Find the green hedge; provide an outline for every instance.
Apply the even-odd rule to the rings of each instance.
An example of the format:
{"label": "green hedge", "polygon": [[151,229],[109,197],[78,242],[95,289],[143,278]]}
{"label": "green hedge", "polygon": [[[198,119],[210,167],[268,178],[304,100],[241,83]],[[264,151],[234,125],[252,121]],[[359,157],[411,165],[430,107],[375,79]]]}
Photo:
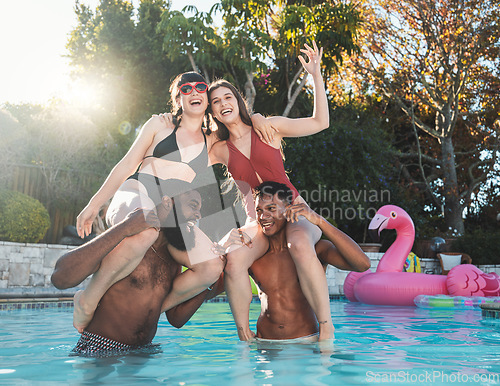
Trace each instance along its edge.
{"label": "green hedge", "polygon": [[50,226],[50,218],[47,210],[38,200],[19,192],[7,190],[0,190],[0,240],[5,241],[28,243],[36,243],[42,239]]}
{"label": "green hedge", "polygon": [[453,243],[453,250],[466,253],[470,255],[472,259],[472,263],[475,265],[483,265],[500,264],[500,231],[488,231],[480,229],[477,229],[460,237]]}

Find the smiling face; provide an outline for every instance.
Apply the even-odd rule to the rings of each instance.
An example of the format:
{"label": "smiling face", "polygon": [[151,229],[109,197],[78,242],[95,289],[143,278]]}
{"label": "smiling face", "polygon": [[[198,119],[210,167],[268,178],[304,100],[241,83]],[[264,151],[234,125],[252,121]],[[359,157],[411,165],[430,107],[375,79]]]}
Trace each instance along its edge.
{"label": "smiling face", "polygon": [[180,205],[180,212],[185,221],[194,225],[201,217],[201,196],[199,192],[195,190],[191,190],[178,196],[177,201]]}
{"label": "smiling face", "polygon": [[257,220],[264,234],[269,237],[275,235],[284,229],[287,222],[284,213],[285,215],[286,204],[282,200],[278,198],[278,194],[271,195],[267,194],[256,197],[256,206]]}
{"label": "smiling face", "polygon": [[173,210],[169,213],[169,217],[167,219],[168,224],[162,228],[162,232],[169,243],[175,248],[181,251],[188,251],[194,247],[195,243],[195,232],[191,231],[201,217],[201,196],[199,192],[195,190],[192,190],[174,197],[173,205]]}
{"label": "smiling face", "polygon": [[241,120],[240,116],[240,112],[237,98],[229,88],[221,86],[211,92],[210,97],[210,104],[212,113],[214,117],[222,123],[228,125],[226,124],[236,123]]}
{"label": "smiling face", "polygon": [[[175,116],[185,112],[196,115],[201,113],[205,114],[208,106],[208,99],[207,92],[201,85],[206,83],[205,79],[199,74],[195,72],[187,72],[178,75],[172,82],[169,89],[170,93],[170,98],[172,105],[172,112]],[[189,93],[190,89],[189,85],[194,87],[198,84],[198,90],[195,88]],[[183,92],[181,92],[180,88],[183,88]]]}
{"label": "smiling face", "polygon": [[188,82],[193,88],[192,92],[187,95],[184,94],[179,91],[177,97],[180,105],[184,113],[193,114],[205,114],[205,112],[208,107],[208,101],[207,92],[200,92],[194,87],[197,82]]}

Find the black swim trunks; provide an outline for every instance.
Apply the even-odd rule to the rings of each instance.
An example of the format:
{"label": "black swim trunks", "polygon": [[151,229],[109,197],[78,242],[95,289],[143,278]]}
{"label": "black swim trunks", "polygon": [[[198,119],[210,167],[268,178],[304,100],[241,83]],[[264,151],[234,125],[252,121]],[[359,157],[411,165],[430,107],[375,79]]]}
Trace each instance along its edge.
{"label": "black swim trunks", "polygon": [[126,353],[135,350],[141,350],[145,349],[158,348],[158,344],[149,343],[145,345],[137,346],[133,346],[115,341],[87,331],[84,331],[81,336],[77,344],[71,352],[71,355],[75,355],[88,357],[103,356],[107,356]]}

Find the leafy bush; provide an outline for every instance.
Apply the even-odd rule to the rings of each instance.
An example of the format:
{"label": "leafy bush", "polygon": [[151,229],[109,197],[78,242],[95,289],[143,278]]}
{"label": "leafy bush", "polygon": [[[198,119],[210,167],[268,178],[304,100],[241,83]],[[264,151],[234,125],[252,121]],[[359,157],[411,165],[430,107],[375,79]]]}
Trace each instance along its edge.
{"label": "leafy bush", "polygon": [[370,242],[366,238],[366,229],[371,218],[380,207],[388,203],[399,204],[394,195],[394,187],[398,185],[392,179],[398,173],[394,166],[394,154],[388,137],[383,128],[384,122],[361,106],[347,105],[349,106],[337,106],[331,115],[331,127],[313,136],[286,139],[285,153],[286,157],[285,165],[291,181],[312,208],[321,215],[335,220],[339,227],[357,242]]}
{"label": "leafy bush", "polygon": [[475,265],[483,265],[500,264],[500,231],[497,230],[493,231],[486,231],[479,228],[460,237],[454,242],[453,247],[455,251],[466,253],[470,255],[472,259],[472,263]]}
{"label": "leafy bush", "polygon": [[0,240],[6,241],[28,243],[36,243],[42,239],[50,226],[50,218],[48,212],[45,208],[38,200],[19,192],[7,190],[0,190]]}

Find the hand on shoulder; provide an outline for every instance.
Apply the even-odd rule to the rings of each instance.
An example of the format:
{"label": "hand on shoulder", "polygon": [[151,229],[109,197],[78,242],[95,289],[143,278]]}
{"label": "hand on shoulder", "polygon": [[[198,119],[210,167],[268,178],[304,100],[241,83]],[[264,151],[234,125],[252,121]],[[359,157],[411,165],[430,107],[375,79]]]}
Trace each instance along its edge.
{"label": "hand on shoulder", "polygon": [[259,113],[254,113],[251,117],[253,128],[256,133],[259,137],[262,142],[269,144],[273,144],[275,138],[279,132],[279,128],[276,124],[276,121],[272,119],[274,117],[267,117],[267,118],[263,116]]}
{"label": "hand on shoulder", "polygon": [[161,113],[159,114],[154,114],[146,123],[146,125],[149,124],[154,127],[160,129],[167,129],[172,130],[175,128],[174,121],[173,123],[174,118],[172,114],[170,113]]}

